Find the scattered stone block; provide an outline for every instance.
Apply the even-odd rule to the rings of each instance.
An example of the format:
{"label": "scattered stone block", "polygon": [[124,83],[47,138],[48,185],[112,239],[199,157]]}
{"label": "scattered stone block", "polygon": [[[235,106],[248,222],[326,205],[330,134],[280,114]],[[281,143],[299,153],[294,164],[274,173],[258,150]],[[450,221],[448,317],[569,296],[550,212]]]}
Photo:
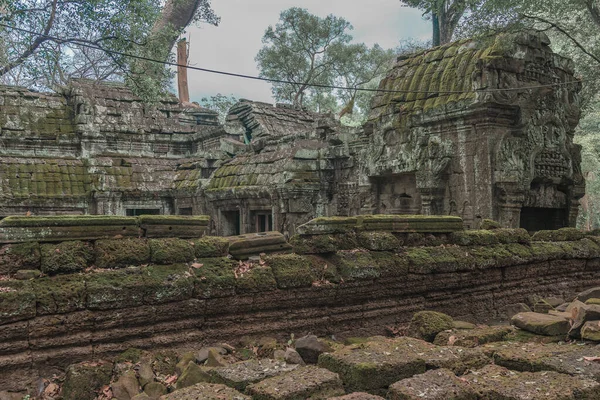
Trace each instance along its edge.
{"label": "scattered stone block", "polygon": [[208,353],[208,357],[205,363],[206,366],[211,367],[222,367],[227,365],[228,364],[226,360],[222,357],[222,355],[218,349],[212,348],[210,348]]}
{"label": "scattered stone block", "polygon": [[480,349],[470,349],[436,346],[430,343],[410,337],[402,337],[394,339],[378,338],[365,343],[347,346],[330,353],[325,353],[320,356],[318,365],[340,374],[345,386],[348,391],[363,391],[384,396],[388,386],[397,381],[423,373],[428,369],[446,368],[460,374],[470,369],[478,368],[489,363],[490,359]]}
{"label": "scattered stone block", "polygon": [[584,325],[587,321],[600,320],[600,305],[585,305],[572,310],[572,315],[574,316],[573,321],[571,328],[568,333],[570,337],[579,338],[581,334],[581,330]]}
{"label": "scattered stone block", "polygon": [[140,390],[139,385],[135,371],[131,370],[122,375],[118,380],[111,385],[112,392],[115,400],[129,400],[133,397],[139,394]]}
{"label": "scattered stone block", "polygon": [[176,372],[178,375],[182,374],[182,373],[189,363],[196,360],[196,355],[193,353],[189,352],[184,354],[179,358],[177,365],[176,363]]}
{"label": "scattered stone block", "polygon": [[226,257],[229,251],[229,242],[226,238],[220,237],[210,236],[206,236],[200,239],[199,239],[194,242],[194,250],[196,258]]}
{"label": "scattered stone block", "polygon": [[579,377],[575,377],[551,371],[537,372],[516,372],[497,365],[490,365],[464,376],[465,381],[476,391],[478,398],[491,399],[518,399],[541,400],[563,400],[597,398],[600,394],[600,383],[592,380]]}
{"label": "scattered stone block", "polygon": [[168,391],[166,386],[158,382],[151,382],[144,386],[144,393],[151,399],[157,399],[161,396],[167,394],[167,390]]}
{"label": "scattered stone block", "polygon": [[133,400],[156,400],[147,395],[146,393],[143,392],[137,395],[130,399]]}
{"label": "scattered stone block", "polygon": [[18,270],[15,275],[14,278],[18,280],[28,280],[32,279],[39,278],[42,274],[40,270]]}
{"label": "scattered stone block", "polygon": [[329,350],[328,346],[314,335],[310,335],[302,337],[296,340],[295,345],[295,349],[300,356],[301,356],[305,363],[310,364],[316,364],[318,360],[319,355]]}
{"label": "scattered stone block", "polygon": [[530,332],[542,335],[551,336],[566,335],[569,333],[570,325],[568,320],[561,317],[548,314],[543,314],[531,312],[526,312],[524,313],[520,313],[516,315],[511,319],[511,323],[515,326]]}
{"label": "scattered stone block", "polygon": [[331,397],[327,400],[386,400],[382,397],[362,392],[356,392],[342,396],[336,397]]}
{"label": "scattered stone block", "polygon": [[198,383],[206,382],[210,382],[211,378],[210,375],[194,362],[190,360],[188,364],[184,369],[178,380],[176,385],[178,389],[187,387],[192,386]]}
{"label": "scattered stone block", "polygon": [[389,400],[457,400],[476,400],[477,398],[474,392],[450,370],[444,369],[437,369],[409,378],[402,380],[391,385],[389,389],[388,396]]}
{"label": "scattered stone block", "polygon": [[257,383],[249,385],[246,392],[256,399],[269,400],[321,399],[342,395],[345,393],[339,375],[328,370],[312,366],[304,366],[287,373],[269,378]]}
{"label": "scattered stone block", "polygon": [[554,308],[555,308],[565,303],[565,302],[564,298],[560,297],[550,297],[542,299],[544,300],[544,301]]}
{"label": "scattered stone block", "polygon": [[197,400],[221,400],[225,399],[230,400],[251,400],[250,396],[246,396],[239,392],[224,385],[220,384],[201,383],[183,389],[174,391],[174,392],[160,397],[160,400],[188,400],[192,399]]}
{"label": "scattered stone block", "polygon": [[102,361],[95,363],[84,362],[72,365],[67,368],[65,379],[62,390],[64,399],[93,400],[97,397],[96,391],[110,383],[112,371],[112,363]]}
{"label": "scattered stone block", "polygon": [[294,349],[290,348],[286,348],[284,358],[287,363],[292,364],[305,365],[305,362],[298,352]]}
{"label": "scattered stone block", "polygon": [[547,313],[552,310],[555,309],[549,303],[544,300],[540,299],[534,305],[534,312],[539,313]]}
{"label": "scattered stone block", "polygon": [[221,347],[204,347],[199,350],[197,355],[196,356],[196,362],[199,364],[204,364],[208,359],[210,350],[213,350],[220,355],[224,355],[227,354],[227,351]]}
{"label": "scattered stone block", "polygon": [[222,383],[237,390],[244,391],[248,385],[261,381],[261,380],[294,370],[299,367],[297,365],[287,364],[286,363],[269,359],[261,359],[259,360],[249,360],[229,365],[225,367],[211,369],[210,374],[214,383]]}
{"label": "scattered stone block", "polygon": [[507,335],[512,332],[514,328],[507,326],[496,326],[492,327],[483,327],[466,330],[458,330],[454,329],[438,333],[433,343],[442,346],[456,346],[472,348],[488,343],[500,341],[504,340]]}
{"label": "scattered stone block", "polygon": [[600,305],[600,299],[598,298],[590,298],[585,301],[585,304],[590,305]]}
{"label": "scattered stone block", "polygon": [[155,375],[151,365],[147,360],[142,360],[138,369],[138,379],[143,389],[148,383],[155,381]]}
{"label": "scattered stone block", "polygon": [[596,341],[600,341],[600,320],[594,320],[592,321],[586,321],[581,330],[581,338],[585,340]]}
{"label": "scattered stone block", "polygon": [[592,298],[600,298],[600,287],[593,287],[595,288],[591,288],[579,293],[574,299],[584,303],[589,299]]}
{"label": "scattered stone block", "polygon": [[254,233],[237,236],[226,237],[230,243],[229,252],[235,259],[242,260],[248,259],[250,256],[257,255],[264,253],[268,254],[273,253],[290,253],[292,250],[292,245],[288,243],[283,235],[279,232],[266,232],[262,233]]}
{"label": "scattered stone block", "polygon": [[461,321],[453,320],[453,327],[454,329],[465,330],[475,329],[477,327],[475,324],[464,321]]}
{"label": "scattered stone block", "polygon": [[433,342],[437,334],[443,331],[448,330],[453,328],[453,318],[445,314],[433,311],[422,311],[414,314],[411,320],[408,330],[408,334],[409,336],[425,340],[431,342]]}
{"label": "scattered stone block", "polygon": [[577,300],[572,301],[574,302],[569,303],[567,307],[564,311],[568,313],[572,313],[574,311],[572,310],[577,310],[582,307],[585,306],[585,303],[581,301]]}

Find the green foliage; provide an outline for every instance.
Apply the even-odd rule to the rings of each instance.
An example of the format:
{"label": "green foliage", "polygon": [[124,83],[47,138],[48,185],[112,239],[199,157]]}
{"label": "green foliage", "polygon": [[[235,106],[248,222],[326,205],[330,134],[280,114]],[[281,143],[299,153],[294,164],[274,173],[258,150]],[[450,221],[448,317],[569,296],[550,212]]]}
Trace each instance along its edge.
{"label": "green foliage", "polygon": [[238,102],[238,99],[232,94],[228,96],[219,93],[215,95],[208,97],[203,97],[200,101],[200,105],[211,110],[218,112],[219,116],[219,120],[221,124],[224,124],[229,110],[232,106]]}
{"label": "green foliage", "polygon": [[[305,107],[316,112],[337,112],[344,106],[344,115],[353,115],[354,108],[358,109],[358,117],[346,120],[351,124],[357,125],[364,121],[373,93],[359,92],[353,88],[376,88],[382,76],[388,69],[395,52],[386,50],[377,45],[370,48],[364,44],[352,44],[352,37],[348,32],[354,28],[345,19],[331,15],[323,18],[310,14],[307,10],[295,7],[281,12],[279,24],[268,27],[263,37],[263,46],[256,57],[261,77],[277,80],[289,81],[294,83],[273,83],[273,94],[276,100],[291,103],[298,107]],[[315,87],[310,85],[338,86],[352,88],[348,90],[334,90],[329,88]]]}
{"label": "green foliage", "polygon": [[182,9],[192,12],[183,24],[200,21],[216,24],[220,21],[210,7],[210,0],[127,0],[123,1],[109,0],[0,0],[0,22],[16,28],[26,29],[33,34],[6,28],[0,32],[0,83],[16,84],[39,89],[56,89],[72,78],[126,81],[142,98],[150,98],[163,93],[171,77],[169,70],[161,63],[140,63],[128,57],[109,52],[121,52],[164,60],[169,59],[173,41],[185,28],[179,21],[182,16],[173,13]]}

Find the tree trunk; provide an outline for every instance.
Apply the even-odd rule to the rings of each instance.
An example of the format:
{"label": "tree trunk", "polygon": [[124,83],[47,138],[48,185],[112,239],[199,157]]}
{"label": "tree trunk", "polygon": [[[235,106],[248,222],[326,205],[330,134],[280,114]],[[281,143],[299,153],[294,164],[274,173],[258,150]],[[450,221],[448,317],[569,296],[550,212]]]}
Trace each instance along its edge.
{"label": "tree trunk", "polygon": [[149,42],[155,42],[159,43],[161,50],[161,55],[166,61],[179,36],[192,21],[197,10],[203,0],[168,0],[163,9],[160,17],[155,23],[153,27],[149,38]]}

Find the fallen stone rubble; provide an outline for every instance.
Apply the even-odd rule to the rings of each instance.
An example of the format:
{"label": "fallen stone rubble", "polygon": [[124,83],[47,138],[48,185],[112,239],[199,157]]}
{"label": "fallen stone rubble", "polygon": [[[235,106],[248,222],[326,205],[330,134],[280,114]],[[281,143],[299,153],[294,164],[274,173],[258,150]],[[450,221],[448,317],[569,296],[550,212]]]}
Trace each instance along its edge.
{"label": "fallen stone rubble", "polygon": [[131,348],[112,360],[83,362],[71,365],[65,371],[40,380],[28,393],[0,392],[0,400],[34,399],[47,400],[194,400],[215,399],[283,400],[318,399],[361,400],[389,399],[394,400],[473,400],[482,399],[539,400],[600,399],[600,348],[589,341],[588,326],[598,326],[596,301],[600,288],[580,294],[570,304],[554,299],[536,299],[551,304],[546,313],[522,311],[512,317],[512,325],[478,325],[456,320],[440,312],[424,311],[416,313],[407,327],[397,329],[397,335],[390,337],[378,336],[363,338],[319,338],[313,335],[281,341],[271,337],[243,338],[234,346],[224,343],[193,349],[147,351]]}

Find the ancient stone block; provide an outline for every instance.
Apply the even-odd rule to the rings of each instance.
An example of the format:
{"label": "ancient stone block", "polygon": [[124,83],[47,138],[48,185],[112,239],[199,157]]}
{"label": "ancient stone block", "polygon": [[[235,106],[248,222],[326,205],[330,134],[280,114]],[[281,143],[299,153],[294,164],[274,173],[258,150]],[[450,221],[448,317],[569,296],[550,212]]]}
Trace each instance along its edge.
{"label": "ancient stone block", "polygon": [[94,254],[92,245],[88,242],[76,241],[69,241],[56,244],[45,244],[41,246],[41,268],[42,272],[52,275],[62,273],[73,273],[82,271],[88,267],[94,261]]}
{"label": "ancient stone block", "polygon": [[124,238],[120,239],[100,240],[96,241],[94,246],[95,254],[95,263],[98,268],[122,268],[128,266],[138,266],[143,264],[147,264],[150,260],[150,248],[147,240],[143,239]]}

